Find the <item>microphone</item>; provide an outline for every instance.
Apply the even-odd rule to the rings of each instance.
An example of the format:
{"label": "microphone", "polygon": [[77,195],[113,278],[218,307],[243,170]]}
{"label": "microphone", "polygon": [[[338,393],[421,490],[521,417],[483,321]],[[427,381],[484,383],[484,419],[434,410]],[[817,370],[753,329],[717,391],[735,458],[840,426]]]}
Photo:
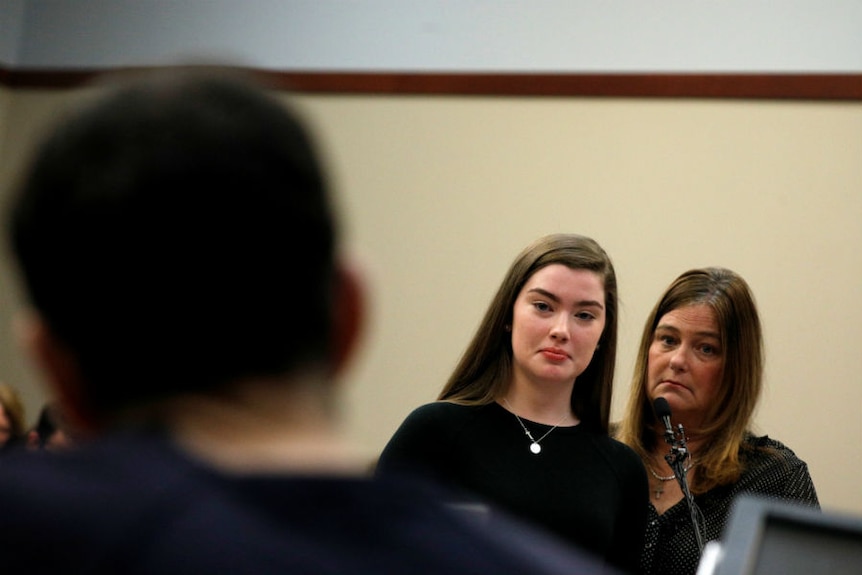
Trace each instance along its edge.
{"label": "microphone", "polygon": [[673,430],[671,422],[671,409],[668,402],[665,398],[660,396],[656,398],[653,405],[656,416],[663,422],[665,429],[665,438],[668,443],[673,444],[675,440],[675,433]]}
{"label": "microphone", "polygon": [[687,502],[697,545],[701,554],[704,548],[700,513],[690,491],[687,479],[687,469],[684,465],[684,461],[691,456],[687,450],[685,434],[681,423],[679,427],[679,439],[673,430],[671,422],[671,409],[667,400],[663,397],[657,397],[654,401],[653,406],[655,414],[664,424],[666,441],[670,446],[670,453],[664,457],[672,469]]}

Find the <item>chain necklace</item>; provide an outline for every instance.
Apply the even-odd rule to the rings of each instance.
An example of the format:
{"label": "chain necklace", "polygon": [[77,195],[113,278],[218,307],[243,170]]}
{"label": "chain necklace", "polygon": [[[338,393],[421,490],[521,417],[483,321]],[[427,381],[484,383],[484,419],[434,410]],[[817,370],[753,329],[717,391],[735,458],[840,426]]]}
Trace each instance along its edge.
{"label": "chain necklace", "polygon": [[538,455],[542,449],[539,443],[543,440],[563,422],[568,416],[566,412],[556,424],[537,440],[533,436],[521,419],[515,412],[505,397],[504,396],[503,401],[509,410],[516,418],[528,438],[531,442],[529,449],[533,454]]}
{"label": "chain necklace", "polygon": [[[656,473],[650,465],[646,465],[647,468],[652,476],[662,482],[665,482],[673,480],[677,478],[675,473],[668,476],[661,476]],[[662,485],[659,485],[653,490],[655,494],[655,499],[659,500],[664,492],[664,489]],[[689,462],[683,469],[684,472],[688,472],[695,464],[695,462],[689,458]]]}

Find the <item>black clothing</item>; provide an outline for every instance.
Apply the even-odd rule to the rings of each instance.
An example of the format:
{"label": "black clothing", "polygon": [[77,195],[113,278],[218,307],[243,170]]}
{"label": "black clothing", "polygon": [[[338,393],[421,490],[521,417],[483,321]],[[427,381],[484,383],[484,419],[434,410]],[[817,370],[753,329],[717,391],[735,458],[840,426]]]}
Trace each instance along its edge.
{"label": "black clothing", "polygon": [[[766,436],[760,437],[749,435],[739,456],[746,467],[737,483],[715,488],[703,494],[694,496],[695,503],[702,513],[703,543],[719,539],[727,522],[733,501],[738,494],[745,493],[756,494],[818,507],[819,503],[806,463],[797,457],[794,452],[781,443]],[[687,503],[683,499],[660,516],[649,503],[647,534],[642,561],[642,570],[647,575],[694,575],[697,570],[700,556]]]}
{"label": "black clothing", "polygon": [[443,494],[427,485],[387,479],[266,475],[227,475],[200,464],[175,447],[167,438],[151,433],[129,433],[61,453],[22,452],[11,455],[0,464],[0,551],[5,573],[172,574],[218,573],[223,574],[424,574],[459,573],[549,574],[606,573],[598,564],[519,524],[509,523],[492,530],[469,515],[451,510],[440,503]]}
{"label": "black clothing", "polygon": [[[464,406],[444,401],[420,406],[410,414],[388,443],[379,460],[378,473],[407,472],[426,475],[447,486],[459,489],[463,501],[487,501],[547,529],[573,544],[594,554],[627,571],[635,571],[643,542],[648,494],[648,484],[643,464],[633,450],[606,435],[586,430],[579,426],[556,428],[541,441],[541,454],[530,453],[530,442],[514,415],[496,403],[479,406]],[[553,427],[523,420],[535,439],[539,439]]]}

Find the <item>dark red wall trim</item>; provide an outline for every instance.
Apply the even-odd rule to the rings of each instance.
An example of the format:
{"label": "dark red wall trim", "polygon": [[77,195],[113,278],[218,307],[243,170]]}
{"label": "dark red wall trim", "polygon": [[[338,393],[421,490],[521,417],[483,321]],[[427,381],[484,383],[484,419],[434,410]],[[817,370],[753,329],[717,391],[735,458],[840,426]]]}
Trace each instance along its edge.
{"label": "dark red wall trim", "polygon": [[[862,74],[779,74],[771,73],[731,74],[709,73],[662,74],[499,73],[333,72],[257,71],[277,87],[305,93],[352,94],[502,96],[678,98],[853,100],[862,100]],[[83,85],[106,70],[12,70],[0,68],[0,84],[12,88],[32,88],[61,89]]]}
{"label": "dark red wall trim", "polygon": [[703,98],[852,100],[862,100],[862,75],[839,74],[798,75],[780,74],[429,74],[283,73],[275,73],[271,78],[277,85],[303,92],[329,92],[400,94],[485,95],[519,96]]}

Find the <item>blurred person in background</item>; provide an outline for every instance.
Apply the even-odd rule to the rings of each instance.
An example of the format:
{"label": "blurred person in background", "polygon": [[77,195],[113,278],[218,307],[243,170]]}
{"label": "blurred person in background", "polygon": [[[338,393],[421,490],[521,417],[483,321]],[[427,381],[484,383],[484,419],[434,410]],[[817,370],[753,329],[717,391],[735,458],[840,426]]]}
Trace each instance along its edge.
{"label": "blurred person in background", "polygon": [[26,423],[25,408],[17,389],[4,382],[0,382],[0,452],[6,452],[23,444],[26,438]]}
{"label": "blurred person in background", "polygon": [[46,402],[41,409],[35,425],[27,434],[27,447],[34,449],[42,449],[50,451],[61,450],[74,446],[79,440],[77,431],[72,426],[60,402],[55,400]]}

